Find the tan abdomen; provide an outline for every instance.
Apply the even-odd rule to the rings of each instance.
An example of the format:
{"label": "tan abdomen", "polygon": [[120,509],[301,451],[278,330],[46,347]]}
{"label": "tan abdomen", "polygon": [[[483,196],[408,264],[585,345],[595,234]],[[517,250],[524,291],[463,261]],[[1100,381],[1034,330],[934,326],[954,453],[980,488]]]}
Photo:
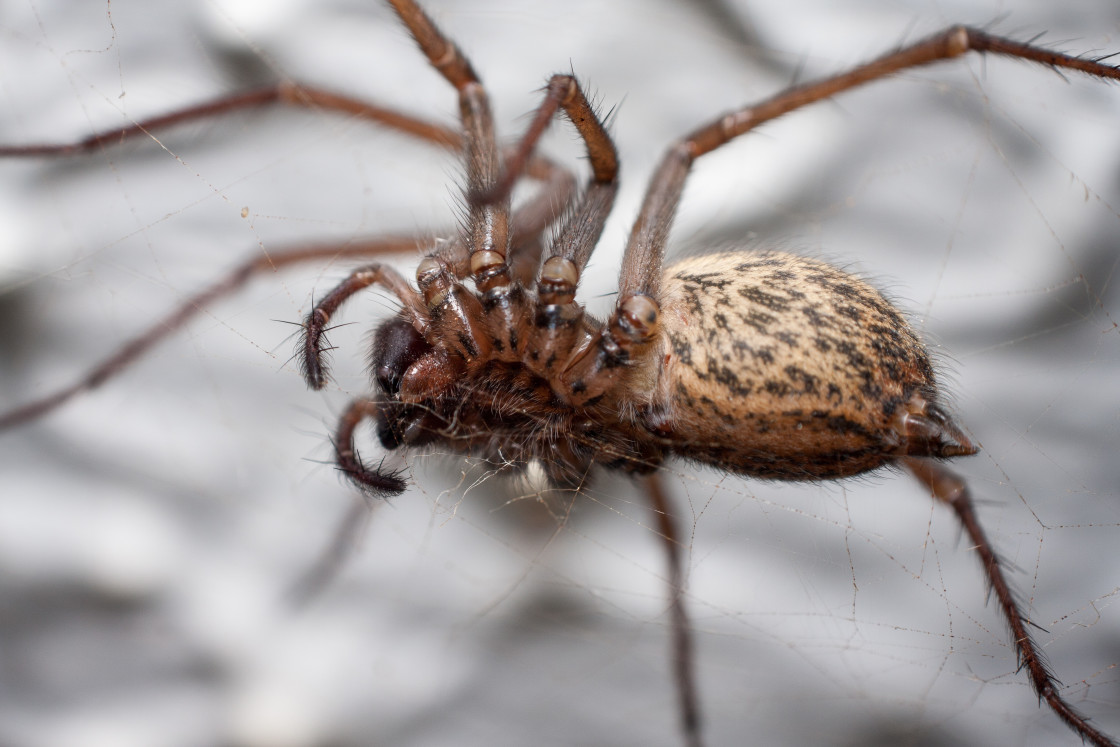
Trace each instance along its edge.
{"label": "tan abdomen", "polygon": [[817,479],[855,474],[878,466],[898,455],[894,417],[916,392],[932,403],[936,398],[932,368],[923,345],[899,312],[868,284],[823,262],[785,254],[741,252],[691,257],[667,269],[663,283],[662,324],[668,340],[669,421],[675,453],[744,474],[781,479]]}

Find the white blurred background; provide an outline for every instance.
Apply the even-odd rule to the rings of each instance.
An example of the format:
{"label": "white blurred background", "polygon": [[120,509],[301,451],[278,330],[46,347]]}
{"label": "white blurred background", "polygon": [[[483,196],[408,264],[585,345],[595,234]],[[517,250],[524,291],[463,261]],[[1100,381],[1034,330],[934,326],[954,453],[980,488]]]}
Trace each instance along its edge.
{"label": "white blurred background", "polygon": [[[393,308],[380,292],[352,302],[334,339],[337,380],[324,394],[306,392],[292,362],[292,326],[348,269],[340,264],[288,270],[215,307],[119,378],[37,423],[0,436],[0,744],[22,747],[181,745],[679,745],[670,669],[662,555],[641,495],[628,482],[604,475],[567,514],[459,459],[397,458],[416,487],[374,512],[357,555],[309,610],[291,611],[283,594],[320,553],[355,497],[331,469],[328,433],[346,400],[365,392],[366,333]],[[702,160],[689,183],[671,250],[726,243],[789,247],[868,274],[908,311],[934,347],[959,417],[985,450],[957,468],[971,480],[984,524],[1007,562],[1067,698],[1113,734],[1120,733],[1120,296],[1120,89],[1015,61],[972,57],[899,77],[788,117]],[[762,484],[673,463],[664,472],[688,540],[689,603],[696,632],[701,695],[710,745],[1077,745],[1079,740],[1038,704],[952,516],[895,473],[818,486]],[[458,165],[445,154],[337,117],[276,110],[228,116],[69,161],[0,162],[0,408],[68,384],[87,366],[247,256],[306,241],[454,226]],[[667,143],[720,112],[856,63],[957,21],[1089,55],[1120,51],[1120,7],[1109,0],[766,2],[635,0],[431,0],[425,7],[467,52],[490,88],[502,133],[520,133],[549,73],[574,69],[612,115],[626,186],[580,292],[594,310],[609,309],[621,250],[646,178]],[[314,83],[453,123],[456,102],[385,8],[371,0],[182,3],[19,0],[0,9],[0,142],[64,141],[278,77]],[[568,126],[554,126],[545,150],[582,169],[580,146]]]}

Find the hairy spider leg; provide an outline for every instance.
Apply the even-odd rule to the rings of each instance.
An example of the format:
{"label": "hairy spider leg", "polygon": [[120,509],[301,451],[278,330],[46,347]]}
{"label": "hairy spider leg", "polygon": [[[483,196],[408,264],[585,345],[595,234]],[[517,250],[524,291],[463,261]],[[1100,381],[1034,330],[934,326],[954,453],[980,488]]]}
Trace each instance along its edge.
{"label": "hairy spider leg", "polygon": [[[492,188],[499,175],[500,163],[488,94],[467,58],[436,26],[421,8],[410,0],[388,0],[390,4],[407,27],[412,37],[435,70],[441,74],[458,92],[462,133],[462,148],[465,158],[468,193],[484,192]],[[482,273],[475,258],[483,253],[495,253],[496,257],[486,254],[486,272],[496,263],[508,271],[506,260],[510,246],[510,201],[508,196],[494,204],[469,204],[465,246],[457,244],[455,254],[445,258],[456,280],[464,279],[467,268],[478,282]],[[463,251],[468,261],[464,262]]]}
{"label": "hairy spider leg", "polygon": [[546,94],[531,123],[510,157],[506,159],[503,175],[489,192],[469,195],[471,200],[483,203],[495,201],[509,194],[517,180],[526,168],[541,137],[561,107],[585,143],[592,173],[581,200],[562,227],[550,249],[549,258],[558,257],[572,263],[578,273],[582,271],[597,243],[617,193],[619,168],[617,150],[602,121],[574,76],[565,74],[558,74],[551,77],[546,88]]}
{"label": "hairy spider leg", "polygon": [[84,154],[115,146],[131,138],[146,137],[155,140],[154,132],[194,121],[203,120],[241,110],[279,104],[312,110],[337,113],[372,122],[454,151],[461,147],[461,135],[455,130],[367,102],[319,88],[288,82],[281,82],[273,85],[218,97],[212,100],[164,114],[140,120],[128,125],[99,132],[73,143],[0,146],[0,157],[64,156]]}
{"label": "hairy spider leg", "polygon": [[1076,70],[1104,79],[1120,80],[1120,69],[1094,60],[1067,55],[992,35],[971,27],[955,26],[843,73],[789,89],[753,105],[726,113],[695,130],[670,147],[651,178],[638,217],[634,223],[622,261],[618,303],[620,307],[631,295],[640,294],[657,298],[660,287],[664,250],[670,226],[679,204],[685,181],[695,160],[768,121],[820,100],[907,69],[957,57],[969,51],[985,52],[1037,62],[1052,68]]}
{"label": "hairy spider leg", "polygon": [[383,473],[378,470],[371,470],[365,467],[354,445],[354,432],[358,424],[365,419],[373,420],[378,412],[378,405],[373,399],[360,398],[351,402],[340,418],[335,435],[335,448],[337,465],[352,481],[362,486],[363,491],[379,497],[386,497],[402,493],[407,486],[406,482],[397,475]]}
{"label": "hairy spider leg", "polygon": [[905,467],[922,483],[927,487],[933,497],[951,507],[971,542],[970,549],[975,550],[1007,623],[1011,629],[1021,666],[1025,668],[1036,692],[1065,723],[1075,730],[1085,739],[1096,745],[1116,745],[1111,738],[1096,729],[1076,710],[1060,696],[1057,682],[1046,661],[1027,629],[1028,620],[1004,576],[1001,563],[976,516],[972,497],[965,481],[943,465],[929,458],[906,457],[901,460]]}
{"label": "hairy spider leg", "polygon": [[327,348],[325,334],[329,324],[335,313],[344,302],[359,292],[375,284],[380,285],[394,295],[402,305],[404,314],[418,331],[425,333],[430,325],[428,310],[420,296],[400,273],[386,265],[375,263],[357,268],[317,303],[309,313],[304,326],[305,333],[301,342],[303,353],[301,357],[303,377],[310,389],[321,390],[328,381],[329,373],[324,353]]}

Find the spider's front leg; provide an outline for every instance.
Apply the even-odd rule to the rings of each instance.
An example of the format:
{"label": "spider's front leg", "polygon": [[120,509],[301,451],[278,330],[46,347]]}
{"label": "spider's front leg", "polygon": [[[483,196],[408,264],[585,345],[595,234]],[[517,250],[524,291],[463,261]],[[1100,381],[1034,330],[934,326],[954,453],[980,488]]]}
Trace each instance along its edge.
{"label": "spider's front leg", "polygon": [[[538,275],[536,308],[518,318],[491,312],[491,328],[507,331],[510,357],[550,382],[559,396],[576,407],[596,399],[621,383],[621,369],[637,346],[653,338],[648,304],[630,303],[621,324],[616,320],[606,329],[595,332],[585,321],[584,308],[574,301],[581,275],[601,235],[617,194],[619,166],[617,150],[601,119],[574,76],[559,73],[551,77],[544,98],[525,134],[506,161],[502,176],[484,189],[472,184],[468,196],[473,206],[486,206],[506,200],[520,175],[533,164],[533,151],[550,122],[562,110],[584,141],[592,174],[577,205],[569,213],[551,245]],[[503,285],[506,271],[501,257],[478,254],[471,258],[476,282],[492,301],[501,301],[508,285]]]}

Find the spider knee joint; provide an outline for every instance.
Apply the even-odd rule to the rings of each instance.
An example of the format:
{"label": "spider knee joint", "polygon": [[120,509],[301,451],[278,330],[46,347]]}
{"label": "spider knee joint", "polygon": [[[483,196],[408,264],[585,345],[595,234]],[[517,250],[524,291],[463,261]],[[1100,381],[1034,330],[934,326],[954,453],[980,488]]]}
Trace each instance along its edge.
{"label": "spider knee joint", "polygon": [[560,256],[553,256],[548,259],[541,268],[540,278],[537,285],[539,294],[542,304],[549,305],[558,305],[571,303],[574,299],[579,277],[579,272],[575,263],[570,260]]}
{"label": "spider knee joint", "polygon": [[659,327],[660,307],[651,297],[644,295],[634,295],[625,299],[619,306],[611,326],[613,330],[617,330],[629,343],[642,343],[647,342],[655,336]]}
{"label": "spider knee joint", "polygon": [[948,31],[946,42],[948,56],[953,57],[959,56],[967,52],[971,48],[970,35],[970,29],[965,26],[954,26]]}
{"label": "spider knee joint", "polygon": [[559,93],[558,100],[561,106],[567,106],[575,99],[579,91],[578,85],[576,80],[573,76],[565,74],[556,74],[550,80],[549,87],[555,90]]}

